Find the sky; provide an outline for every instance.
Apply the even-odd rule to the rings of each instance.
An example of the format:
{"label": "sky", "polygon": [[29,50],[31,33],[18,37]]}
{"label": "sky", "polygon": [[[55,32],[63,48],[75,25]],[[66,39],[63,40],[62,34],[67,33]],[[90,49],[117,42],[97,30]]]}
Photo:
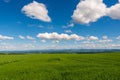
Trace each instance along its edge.
{"label": "sky", "polygon": [[5,50],[34,50],[53,49],[120,49],[120,0],[0,0],[0,51]]}

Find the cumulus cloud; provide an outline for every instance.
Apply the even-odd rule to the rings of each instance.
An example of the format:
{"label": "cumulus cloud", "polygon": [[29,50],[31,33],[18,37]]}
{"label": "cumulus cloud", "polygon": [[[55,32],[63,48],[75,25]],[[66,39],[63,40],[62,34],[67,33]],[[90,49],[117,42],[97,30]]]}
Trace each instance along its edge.
{"label": "cumulus cloud", "polygon": [[81,0],[76,7],[76,9],[74,11],[72,16],[71,16],[74,22],[76,22],[80,24],[88,24],[92,22],[95,22],[100,18],[104,16],[108,16],[112,18],[113,19],[120,19],[120,14],[119,16],[120,12],[120,0],[119,1],[117,4],[113,5],[110,7],[106,7],[105,2],[104,4],[103,0]]}
{"label": "cumulus cloud", "polygon": [[[111,39],[110,40],[108,36],[103,36],[99,38],[97,37],[99,36],[89,36],[84,38],[84,40],[79,38],[81,37],[80,36],[76,34],[70,34],[72,35],[65,34],[61,33],[63,34],[59,34],[55,32],[53,33],[40,33],[36,36],[38,36],[39,39],[40,37],[41,42],[45,43],[47,44],[47,40],[48,42],[51,41],[49,44],[50,45],[39,45],[42,43],[38,44],[40,43],[36,43],[36,41],[34,40],[31,41],[35,41],[35,43],[31,43],[31,42],[26,44],[26,43],[21,44],[15,43],[11,43],[2,41],[0,43],[0,50],[31,50],[36,49],[34,50],[38,49],[36,50],[55,49],[120,49],[120,41],[119,43],[120,37],[118,36],[119,37],[114,37]],[[75,40],[73,41],[69,41],[71,42],[70,44],[68,40]],[[75,41],[77,40],[83,40],[81,41]],[[63,43],[65,44],[60,44],[59,42]],[[27,39],[26,37],[28,36],[25,36],[25,39]],[[0,35],[0,40],[1,40],[1,36]],[[62,40],[66,40],[65,42]],[[117,39],[119,40],[116,40]]]}
{"label": "cumulus cloud", "polygon": [[35,1],[33,1],[33,2],[29,4],[24,6],[21,11],[23,12],[29,17],[33,19],[38,19],[45,22],[51,22],[51,18],[49,17],[47,8],[46,7],[43,3],[39,3]]}
{"label": "cumulus cloud", "polygon": [[27,39],[31,40],[35,40],[36,39],[30,36],[26,36]]}
{"label": "cumulus cloud", "polygon": [[108,36],[102,36],[102,39],[108,39]]}
{"label": "cumulus cloud", "polygon": [[25,39],[25,37],[21,35],[17,36],[21,39]]}
{"label": "cumulus cloud", "polygon": [[13,40],[15,38],[13,37],[12,37],[0,35],[0,40]]}
{"label": "cumulus cloud", "polygon": [[71,23],[66,26],[70,27],[74,27],[74,23]]}
{"label": "cumulus cloud", "polygon": [[107,15],[114,19],[120,19],[120,3],[118,3],[112,6],[113,7],[108,8]]}
{"label": "cumulus cloud", "polygon": [[89,35],[88,40],[98,40],[98,37],[94,36],[90,36]]}
{"label": "cumulus cloud", "polygon": [[65,30],[66,33],[72,33],[72,31],[70,30]]}
{"label": "cumulus cloud", "polygon": [[76,8],[76,10],[74,10],[74,12],[72,16],[73,20],[78,23],[83,24],[87,24],[91,22],[96,22],[97,20],[105,15],[106,15],[106,6],[103,2],[103,0],[83,0],[79,2]]}
{"label": "cumulus cloud", "polygon": [[34,40],[36,39],[30,36],[25,36],[25,37],[21,35],[17,36],[21,39],[26,39],[30,40]]}
{"label": "cumulus cloud", "polygon": [[63,34],[59,34],[55,32],[51,33],[46,33],[48,32],[44,33],[40,33],[36,36],[39,38],[43,39],[44,40],[48,39],[49,40],[83,40],[85,38],[83,36],[79,36],[76,34],[72,34],[70,35],[62,33]]}
{"label": "cumulus cloud", "polygon": [[73,22],[69,22],[71,23],[67,23],[67,24],[62,26],[62,28],[65,28],[63,29],[68,28],[73,28],[75,26]]}

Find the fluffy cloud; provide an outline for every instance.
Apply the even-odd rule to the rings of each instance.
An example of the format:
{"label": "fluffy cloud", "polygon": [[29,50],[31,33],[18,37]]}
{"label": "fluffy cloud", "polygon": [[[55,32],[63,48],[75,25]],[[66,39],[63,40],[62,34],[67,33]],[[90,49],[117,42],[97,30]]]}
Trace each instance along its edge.
{"label": "fluffy cloud", "polygon": [[74,23],[72,22],[68,23],[70,24],[64,25],[61,27],[65,29],[66,28],[73,28],[74,27]]}
{"label": "fluffy cloud", "polygon": [[17,36],[21,39],[25,39],[25,37],[21,35]]}
{"label": "fluffy cloud", "polygon": [[98,37],[94,36],[90,36],[89,35],[88,40],[98,40]]}
{"label": "fluffy cloud", "polygon": [[[75,34],[67,35],[69,34],[60,34],[53,32],[55,33],[40,33],[37,35],[39,39],[40,37],[41,39],[40,38],[41,42],[45,43],[45,45],[41,45],[41,43],[35,42],[36,43],[31,43],[31,42],[26,44],[26,43],[19,44],[19,42],[17,43],[18,42],[14,43],[11,43],[2,41],[0,43],[0,50],[6,50],[4,51],[9,50],[31,50],[35,49],[35,50],[56,49],[120,49],[120,44],[119,40],[115,40],[118,39],[120,39],[120,37],[119,36],[115,38],[114,36],[113,39],[109,39],[109,37],[105,36],[99,38],[96,36],[91,36],[85,37],[84,41],[83,39],[80,39],[80,36]],[[64,40],[74,40],[69,42],[70,41],[61,42]],[[75,40],[81,40],[83,41],[76,41]],[[60,44],[59,42],[63,43],[65,44]],[[27,35],[26,37],[23,38],[27,39]],[[47,40],[48,40],[48,43],[50,44],[47,44]],[[0,40],[1,40],[1,36],[0,35]],[[51,39],[51,42],[49,42],[50,41]],[[33,39],[32,41],[34,41]]]}
{"label": "fluffy cloud", "polygon": [[108,36],[102,36],[102,39],[108,39]]}
{"label": "fluffy cloud", "polygon": [[78,4],[76,8],[73,13],[72,18],[74,21],[75,22],[79,23],[80,24],[88,24],[92,22],[95,22],[100,18],[104,16],[108,16],[112,18],[113,19],[120,19],[120,14],[119,16],[120,13],[120,0],[119,1],[119,3],[118,3],[114,5],[109,8],[110,7],[106,7],[106,6],[103,2],[103,0],[81,0]]}
{"label": "fluffy cloud", "polygon": [[30,40],[34,40],[36,39],[30,36],[27,36],[25,37],[21,35],[17,36],[21,39],[26,39]]}
{"label": "fluffy cloud", "polygon": [[48,11],[46,7],[43,3],[39,3],[35,1],[33,1],[33,2],[27,5],[26,5],[22,8],[22,12],[23,12],[29,17],[33,19],[38,19],[46,22],[50,22],[51,20],[51,19],[48,15]]}
{"label": "fluffy cloud", "polygon": [[79,36],[76,34],[72,34],[70,35],[62,33],[63,34],[59,34],[55,32],[51,33],[46,33],[48,32],[44,33],[40,33],[36,36],[39,38],[43,39],[44,40],[48,39],[49,40],[83,40],[85,38],[81,36]]}
{"label": "fluffy cloud", "polygon": [[70,27],[74,27],[74,23],[71,23],[66,26]]}
{"label": "fluffy cloud", "polygon": [[118,4],[111,6],[113,7],[108,8],[107,15],[114,19],[120,19],[120,3],[116,3]]}
{"label": "fluffy cloud", "polygon": [[15,38],[12,37],[0,35],[0,40],[13,40]]}
{"label": "fluffy cloud", "polygon": [[26,36],[27,39],[31,40],[35,40],[36,39],[30,36]]}
{"label": "fluffy cloud", "polygon": [[65,30],[66,33],[72,33],[72,31],[70,30]]}
{"label": "fluffy cloud", "polygon": [[100,43],[108,43],[113,41],[113,40],[108,38],[108,36],[102,36],[102,39],[97,41]]}
{"label": "fluffy cloud", "polygon": [[106,14],[106,6],[103,2],[103,0],[84,0],[80,1],[80,2],[77,6],[75,11],[74,9],[74,12],[72,16],[73,20],[78,23],[83,24],[87,24],[91,22],[95,22],[100,18]]}

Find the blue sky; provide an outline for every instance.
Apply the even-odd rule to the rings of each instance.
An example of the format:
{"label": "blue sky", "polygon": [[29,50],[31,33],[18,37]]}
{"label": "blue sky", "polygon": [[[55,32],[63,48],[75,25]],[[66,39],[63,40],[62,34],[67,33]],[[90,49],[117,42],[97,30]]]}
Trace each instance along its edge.
{"label": "blue sky", "polygon": [[76,49],[87,48],[120,48],[120,4],[118,0],[0,0],[0,50],[21,50],[26,49],[24,50],[35,49],[71,49],[78,48]]}

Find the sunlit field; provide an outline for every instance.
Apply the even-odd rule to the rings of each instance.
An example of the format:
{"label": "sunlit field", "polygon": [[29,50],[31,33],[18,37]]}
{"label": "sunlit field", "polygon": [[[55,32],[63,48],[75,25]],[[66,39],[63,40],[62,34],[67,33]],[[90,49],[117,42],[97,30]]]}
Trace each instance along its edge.
{"label": "sunlit field", "polygon": [[6,54],[1,54],[0,57],[0,80],[120,80],[120,53],[116,52],[118,53],[105,53],[87,54],[17,54],[19,55],[13,54],[10,55]]}

